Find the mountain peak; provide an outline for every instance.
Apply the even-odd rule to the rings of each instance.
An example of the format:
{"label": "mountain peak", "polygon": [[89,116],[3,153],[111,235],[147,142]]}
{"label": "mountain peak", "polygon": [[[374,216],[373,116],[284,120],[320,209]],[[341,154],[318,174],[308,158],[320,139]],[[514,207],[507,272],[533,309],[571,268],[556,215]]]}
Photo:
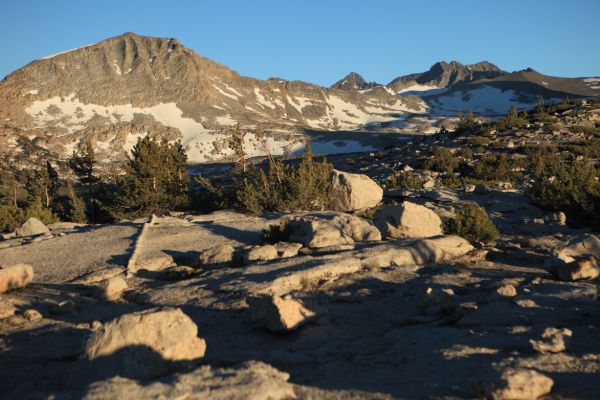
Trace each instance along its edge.
{"label": "mountain peak", "polygon": [[346,90],[362,90],[380,85],[375,82],[368,82],[359,74],[355,72],[351,72],[343,78],[332,85],[331,88],[335,89]]}

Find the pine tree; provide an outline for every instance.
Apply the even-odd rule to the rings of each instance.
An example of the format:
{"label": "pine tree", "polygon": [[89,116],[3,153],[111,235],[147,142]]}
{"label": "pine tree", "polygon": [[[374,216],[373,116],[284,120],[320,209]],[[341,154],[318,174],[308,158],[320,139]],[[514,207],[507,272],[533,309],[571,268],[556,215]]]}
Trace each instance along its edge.
{"label": "pine tree", "polygon": [[229,130],[230,137],[229,140],[230,147],[232,148],[236,157],[236,161],[241,168],[243,173],[247,173],[247,165],[246,154],[244,148],[244,144],[246,132],[242,128],[240,123],[238,122],[234,128]]}
{"label": "pine tree", "polygon": [[88,140],[82,147],[78,153],[74,151],[68,162],[69,166],[78,178],[81,183],[87,186],[87,200],[90,220],[95,221],[95,208],[94,186],[99,182],[99,178],[96,176],[94,171],[96,163],[95,154],[91,144]]}
{"label": "pine tree", "polygon": [[138,140],[125,166],[125,176],[120,180],[121,194],[117,200],[120,210],[124,215],[133,216],[139,216],[162,213],[187,206],[189,199],[189,176],[187,172],[187,157],[184,149],[180,142],[169,143],[165,140],[157,141],[146,137]]}
{"label": "pine tree", "polygon": [[85,205],[83,201],[76,194],[71,183],[69,181],[67,188],[67,198],[64,205],[62,218],[66,221],[73,222],[83,223],[87,220],[85,212]]}

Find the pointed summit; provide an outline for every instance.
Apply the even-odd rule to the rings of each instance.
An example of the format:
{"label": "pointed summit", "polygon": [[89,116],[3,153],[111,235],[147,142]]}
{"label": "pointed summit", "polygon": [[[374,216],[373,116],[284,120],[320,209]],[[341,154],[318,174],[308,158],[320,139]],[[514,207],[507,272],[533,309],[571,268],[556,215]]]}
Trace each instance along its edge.
{"label": "pointed summit", "polygon": [[368,82],[359,74],[355,72],[351,72],[341,80],[340,80],[331,86],[332,89],[346,90],[361,90],[373,87],[380,86],[375,82]]}

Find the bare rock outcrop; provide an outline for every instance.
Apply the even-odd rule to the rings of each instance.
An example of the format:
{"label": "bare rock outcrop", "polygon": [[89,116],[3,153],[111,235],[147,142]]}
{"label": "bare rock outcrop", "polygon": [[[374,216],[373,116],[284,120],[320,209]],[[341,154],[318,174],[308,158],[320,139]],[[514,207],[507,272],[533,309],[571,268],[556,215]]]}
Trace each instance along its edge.
{"label": "bare rock outcrop", "polygon": [[552,379],[533,370],[527,369],[508,369],[502,373],[498,381],[485,384],[483,388],[487,398],[498,400],[534,400],[549,393],[554,383]]}
{"label": "bare rock outcrop", "polygon": [[253,320],[266,329],[273,332],[289,332],[295,330],[316,316],[315,312],[309,309],[301,302],[290,297],[268,296],[260,296],[256,297],[249,297],[247,300]]}
{"label": "bare rock outcrop", "polygon": [[85,348],[84,357],[97,370],[101,370],[105,373],[143,379],[164,374],[171,371],[175,366],[177,362],[197,360],[205,355],[206,345],[204,339],[197,337],[198,329],[192,320],[178,308],[163,308],[143,311],[124,315],[104,324],[101,328],[94,332],[86,344]]}
{"label": "bare rock outcrop", "polygon": [[383,237],[402,238],[432,237],[443,234],[441,218],[435,212],[423,206],[406,201],[401,204],[389,206],[382,209],[376,212],[373,218],[374,224],[381,230]]}
{"label": "bare rock outcrop", "polygon": [[4,293],[11,290],[24,287],[33,281],[33,275],[34,275],[32,266],[25,264],[16,264],[10,266],[0,267],[0,293]]}
{"label": "bare rock outcrop", "polygon": [[598,236],[591,234],[584,234],[572,238],[565,243],[556,247],[553,251],[553,255],[564,262],[567,263],[575,261],[577,258],[587,256],[593,256],[597,259],[600,259],[600,239]]}
{"label": "bare rock outcrop", "polygon": [[180,399],[199,400],[203,399],[224,400],[284,400],[296,398],[292,385],[288,382],[289,374],[278,370],[265,363],[254,361],[250,361],[234,367],[217,369],[210,366],[204,366],[188,373],[175,374],[168,381],[158,381],[147,384],[143,384],[131,379],[117,377],[91,385],[83,397],[86,400],[105,400],[121,398],[142,399]]}
{"label": "bare rock outcrop", "polygon": [[376,241],[381,240],[381,234],[375,227],[368,222],[360,218],[348,214],[336,213],[323,213],[319,214],[312,214],[289,221],[288,226],[292,233],[290,236],[290,241],[300,243],[307,247],[316,248],[348,244],[352,244],[356,242],[371,241]]}
{"label": "bare rock outcrop", "polygon": [[330,206],[332,210],[346,212],[375,207],[382,200],[383,194],[383,189],[374,181],[366,175],[362,174],[354,174],[337,170],[333,170],[330,177],[332,185],[331,201]]}

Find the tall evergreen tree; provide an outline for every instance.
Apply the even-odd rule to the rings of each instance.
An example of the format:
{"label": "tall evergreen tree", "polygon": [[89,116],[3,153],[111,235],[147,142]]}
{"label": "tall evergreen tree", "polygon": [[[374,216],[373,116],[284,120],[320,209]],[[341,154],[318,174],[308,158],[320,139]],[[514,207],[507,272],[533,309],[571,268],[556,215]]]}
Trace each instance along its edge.
{"label": "tall evergreen tree", "polygon": [[87,189],[87,195],[88,211],[90,216],[90,220],[95,221],[95,206],[94,187],[99,182],[99,178],[95,175],[95,169],[96,161],[93,147],[88,140],[77,153],[74,151],[67,163],[82,184],[86,185]]}
{"label": "tall evergreen tree", "polygon": [[178,209],[187,206],[189,199],[189,178],[186,167],[187,157],[184,149],[180,142],[169,143],[165,140],[159,141],[146,137],[138,140],[125,166],[125,175],[121,180],[120,184],[122,192],[118,199],[119,209],[123,214],[133,216],[141,216],[153,214],[161,214],[170,210]]}

